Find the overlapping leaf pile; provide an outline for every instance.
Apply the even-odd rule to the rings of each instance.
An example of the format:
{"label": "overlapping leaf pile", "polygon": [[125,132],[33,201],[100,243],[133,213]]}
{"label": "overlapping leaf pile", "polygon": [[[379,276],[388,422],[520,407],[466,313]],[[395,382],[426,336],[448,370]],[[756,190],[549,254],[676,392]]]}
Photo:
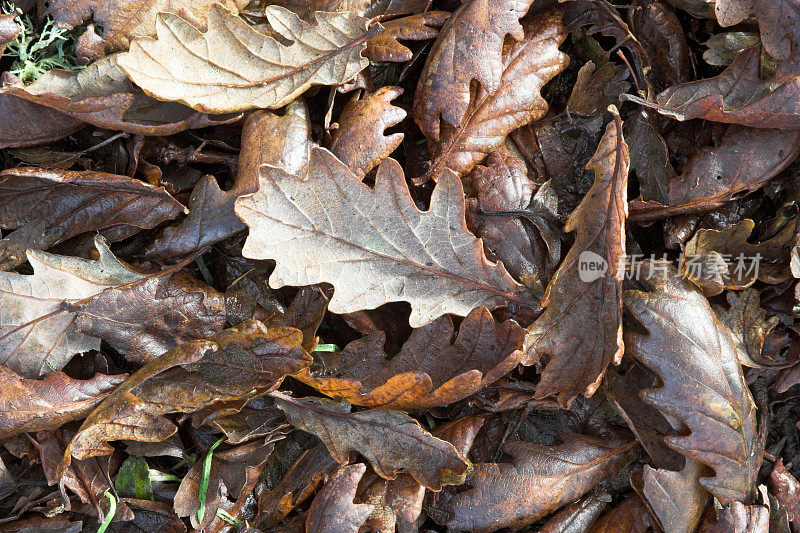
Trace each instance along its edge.
{"label": "overlapping leaf pile", "polygon": [[67,531],[391,533],[425,531],[656,532],[800,532],[800,394],[800,3],[796,0],[299,0],[12,0],[0,7],[0,314],[0,532]]}

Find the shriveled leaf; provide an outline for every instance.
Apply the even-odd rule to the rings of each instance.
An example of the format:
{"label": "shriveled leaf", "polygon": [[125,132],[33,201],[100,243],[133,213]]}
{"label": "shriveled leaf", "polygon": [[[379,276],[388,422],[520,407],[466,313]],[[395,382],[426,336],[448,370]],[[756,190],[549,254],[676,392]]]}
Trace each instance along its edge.
{"label": "shriveled leaf", "polygon": [[582,202],[571,214],[564,229],[568,232],[578,230],[575,242],[549,284],[542,303],[545,311],[527,330],[525,345],[526,356],[522,364],[531,365],[547,354],[550,358],[536,389],[537,399],[558,393],[560,404],[567,406],[581,393],[592,395],[599,385],[607,367],[612,361],[618,364],[622,355],[622,315],[621,280],[618,273],[619,264],[625,253],[625,222],[627,215],[626,189],[630,159],[619,116],[615,115],[588,166],[595,171],[595,181]]}
{"label": "shriveled leaf", "polygon": [[450,16],[450,12],[440,11],[429,11],[412,15],[388,21],[383,23],[384,31],[369,40],[364,54],[370,61],[379,62],[401,62],[410,61],[413,57],[413,52],[398,41],[403,40],[412,40],[417,41],[436,38],[438,34],[437,29],[441,27]]}
{"label": "shriveled leaf", "polygon": [[179,225],[168,228],[146,248],[145,257],[162,260],[191,253],[205,246],[217,243],[245,229],[244,225],[234,214],[234,203],[237,197],[258,191],[258,171],[263,164],[268,164],[281,168],[290,174],[298,174],[307,164],[310,145],[308,111],[302,99],[289,104],[282,117],[268,111],[253,111],[245,120],[242,132],[242,149],[240,153],[237,174],[232,189],[222,192],[215,178],[206,175],[195,187],[189,200],[190,214]]}
{"label": "shriveled leaf", "polygon": [[28,249],[43,250],[82,233],[124,226],[149,229],[177,216],[185,209],[162,187],[157,187],[125,176],[89,171],[55,171],[29,167],[19,167],[0,172],[0,227],[16,230],[0,241],[0,268],[7,270],[15,267],[26,260],[25,253]]}
{"label": "shriveled leaf", "polygon": [[88,380],[73,379],[61,372],[46,373],[42,379],[30,379],[22,377],[4,366],[0,366],[0,440],[25,432],[55,430],[65,423],[83,418],[117,386],[127,378],[127,374],[111,375],[99,374]]}
{"label": "shriveled leaf", "polygon": [[338,118],[339,127],[333,134],[329,150],[349,167],[353,174],[362,178],[400,145],[404,137],[403,133],[384,134],[385,129],[399,124],[406,116],[405,110],[391,104],[391,100],[400,96],[404,91],[398,87],[384,87],[359,99],[354,96],[347,104]]}
{"label": "shriveled leaf", "polygon": [[595,495],[591,494],[572,504],[564,507],[554,514],[538,531],[538,533],[574,533],[587,531],[605,509],[608,505],[610,498],[609,494],[601,494]]}
{"label": "shriveled leaf", "polygon": [[127,49],[131,39],[138,36],[155,36],[155,25],[156,17],[159,12],[169,12],[174,13],[199,28],[205,28],[207,16],[213,4],[220,3],[235,12],[247,4],[246,0],[138,0],[128,1],[106,0],[49,0],[42,16],[49,15],[62,27],[72,28],[92,19],[102,27],[99,37],[108,53]]}
{"label": "shriveled leaf", "polygon": [[75,318],[74,328],[79,332],[103,340],[133,363],[145,364],[185,342],[210,337],[224,329],[226,322],[226,310],[222,295],[215,290],[183,272],[172,273],[169,269],[161,273],[149,276],[140,281],[119,287],[109,288],[88,301],[64,306]]}
{"label": "shriveled leaf", "polygon": [[705,212],[720,206],[740,195],[755,191],[791,164],[800,153],[800,133],[775,129],[756,129],[732,126],[716,146],[703,148],[686,164],[682,174],[669,183],[668,206],[655,201],[631,201],[631,221],[649,221],[679,214]]}
{"label": "shriveled leaf", "polygon": [[108,288],[126,284],[142,279],[143,275],[129,269],[115,258],[101,237],[94,240],[100,257],[96,261],[53,255],[44,252],[30,251],[27,257],[34,271],[32,276],[0,271],[0,363],[25,377],[36,377],[52,370],[60,370],[75,354],[99,349],[101,341],[78,332],[74,325],[75,315],[62,307],[63,302],[74,302],[95,296]]}
{"label": "shriveled leaf", "polygon": [[[505,49],[498,66],[500,76],[496,87],[484,85],[470,101],[468,97],[463,112],[457,111],[460,107],[460,96],[451,94],[448,85],[439,86],[438,76],[448,75],[440,69],[431,81],[430,91],[418,88],[415,104],[415,118],[433,144],[434,160],[420,182],[438,178],[449,169],[460,175],[466,173],[500,145],[508,134],[518,127],[540,119],[547,113],[548,105],[540,93],[545,84],[567,67],[569,57],[557,49],[568,34],[561,21],[561,12],[557,10],[537,16],[524,23],[524,40],[516,41]],[[456,53],[458,71],[470,76],[479,71],[463,65],[463,55]],[[472,0],[461,8],[488,4],[485,0]],[[445,110],[443,115],[445,122],[440,129],[438,116],[440,107]],[[490,9],[499,9],[505,2],[492,1]],[[459,19],[457,13],[448,21],[448,25]],[[447,24],[441,35],[446,38]],[[435,55],[429,55],[429,67]],[[422,77],[420,83],[429,83]],[[459,41],[468,37],[458,36]],[[466,96],[470,95],[468,84]]]}
{"label": "shriveled leaf", "polygon": [[156,20],[156,38],[143,37],[134,39],[128,52],[121,56],[119,63],[131,79],[147,93],[161,100],[181,102],[199,111],[221,114],[259,108],[281,108],[313,85],[337,85],[351,79],[369,63],[361,55],[367,41],[381,29],[377,24],[367,30],[368,20],[346,13],[317,13],[314,25],[306,23],[289,10],[278,6],[266,6],[265,14],[273,30],[290,43],[286,45],[272,37],[261,33],[218,4],[213,4],[208,19],[208,31],[202,33],[180,17],[169,13],[160,13]]}
{"label": "shriveled leaf", "polygon": [[191,129],[229,122],[238,119],[238,115],[228,115],[213,117],[194,111],[179,104],[159,101],[146,95],[134,87],[119,65],[121,54],[115,54],[95,62],[83,69],[74,71],[52,70],[46,73],[34,83],[27,85],[17,83],[3,87],[0,91],[2,97],[16,98],[49,107],[72,118],[103,128],[145,135],[168,135]]}
{"label": "shriveled leaf", "polygon": [[428,56],[424,70],[420,78],[415,98],[415,119],[426,136],[435,141],[440,140],[440,117],[445,123],[455,126],[463,122],[467,114],[471,98],[471,84],[473,80],[477,81],[485,93],[492,94],[500,88],[502,74],[504,70],[503,46],[507,35],[519,41],[526,35],[519,22],[534,0],[467,0],[446,22]]}
{"label": "shriveled leaf", "polygon": [[360,528],[375,507],[369,504],[357,504],[353,503],[358,484],[367,467],[363,463],[341,466],[336,470],[312,503],[306,521],[306,533],[358,533]]}
{"label": "shriveled leaf", "polygon": [[207,340],[187,342],[154,360],[132,375],[97,407],[86,419],[65,453],[62,468],[68,465],[72,457],[81,459],[109,453],[113,449],[107,442],[124,439],[148,442],[156,442],[164,440],[176,432],[178,428],[163,415],[178,412],[189,413],[214,404],[246,399],[255,395],[262,394],[277,386],[285,375],[293,373],[310,363],[310,358],[300,347],[302,336],[295,328],[278,328],[268,329],[259,322],[253,321],[223,331]]}
{"label": "shriveled leaf", "polygon": [[730,333],[717,319],[705,298],[672,270],[655,272],[645,284],[652,292],[626,291],[624,295],[625,306],[635,319],[648,330],[648,335],[630,331],[625,334],[626,351],[658,374],[664,386],[643,391],[642,398],[665,414],[675,417],[685,425],[690,433],[666,437],[666,444],[685,455],[715,470],[715,477],[700,477],[700,484],[725,505],[737,500],[747,501],[752,493],[762,454],[758,438],[755,406],[739,364],[739,351]]}
{"label": "shriveled leaf", "polygon": [[606,477],[614,476],[637,456],[636,441],[621,437],[599,438],[570,434],[563,437],[563,445],[545,446],[528,442],[508,442],[502,450],[513,458],[511,463],[478,463],[466,482],[473,488],[455,496],[450,505],[453,515],[447,524],[452,530],[495,531],[504,527],[517,528],[531,524],[584,494]]}
{"label": "shriveled leaf", "polygon": [[484,308],[476,308],[462,321],[457,337],[453,339],[454,327],[451,317],[444,316],[414,331],[396,356],[389,359],[383,351],[386,335],[382,332],[371,334],[349,344],[341,351],[328,354],[318,354],[322,361],[319,371],[304,370],[295,377],[332,397],[340,397],[355,405],[401,409],[424,409],[453,403],[470,395],[514,369],[522,356],[521,350],[524,332],[515,322],[509,320],[498,327],[489,311]]}
{"label": "shriveled leaf", "polygon": [[797,525],[800,520],[800,482],[790,473],[785,468],[782,458],[778,458],[773,467],[770,473],[770,486],[772,492],[780,503],[782,507],[786,509],[789,519],[793,524]]}
{"label": "shriveled leaf", "polygon": [[397,411],[378,409],[351,413],[349,404],[314,398],[295,399],[280,393],[272,393],[277,405],[285,412],[290,423],[299,429],[312,433],[323,440],[334,459],[341,464],[347,462],[350,451],[356,451],[368,460],[377,474],[386,479],[394,479],[398,471],[406,472],[428,489],[438,491],[446,484],[461,484],[471,465],[456,449],[452,444],[436,438],[422,428],[414,419]]}
{"label": "shriveled leaf", "polygon": [[277,266],[269,281],[272,288],[328,282],[336,287],[330,306],[331,312],[344,313],[373,308],[391,301],[408,301],[412,304],[411,325],[418,328],[447,312],[464,316],[480,304],[492,309],[517,300],[521,287],[506,272],[502,265],[490,263],[483,254],[480,241],[467,232],[465,220],[462,184],[453,173],[445,173],[433,193],[429,211],[420,211],[412,201],[399,164],[389,158],[380,165],[374,190],[363,183],[326,149],[316,148],[312,151],[308,172],[303,181],[273,167],[263,167],[259,192],[236,200],[236,213],[251,229],[243,250],[243,256],[258,259],[276,259]]}

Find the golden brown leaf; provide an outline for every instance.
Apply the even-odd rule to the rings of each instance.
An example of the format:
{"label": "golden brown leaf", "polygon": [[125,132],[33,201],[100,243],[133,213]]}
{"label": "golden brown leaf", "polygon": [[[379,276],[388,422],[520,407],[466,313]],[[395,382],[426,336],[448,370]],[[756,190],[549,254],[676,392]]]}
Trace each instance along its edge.
{"label": "golden brown leaf", "polygon": [[628,147],[624,140],[620,117],[615,114],[614,119],[608,126],[595,155],[587,167],[595,171],[595,181],[583,200],[570,216],[564,229],[568,232],[577,230],[576,240],[548,286],[542,305],[546,311],[528,328],[525,342],[526,356],[522,364],[531,365],[545,355],[550,356],[536,391],[537,399],[558,393],[560,404],[567,406],[581,393],[592,395],[599,385],[607,367],[612,361],[618,364],[622,355],[622,313],[621,280],[617,271],[625,253],[625,222],[627,215],[626,193],[629,163]]}
{"label": "golden brown leaf", "polygon": [[369,40],[364,54],[370,61],[379,62],[402,62],[409,61],[414,57],[411,50],[399,42],[399,40],[423,40],[435,38],[438,34],[437,29],[441,27],[450,16],[450,12],[440,11],[429,11],[412,15],[388,21],[383,23],[384,31]]}
{"label": "golden brown leaf", "polygon": [[366,465],[361,463],[341,466],[337,469],[311,504],[306,521],[306,533],[358,533],[361,526],[373,510],[374,506],[370,504],[357,504],[353,503],[358,484],[366,469]]}

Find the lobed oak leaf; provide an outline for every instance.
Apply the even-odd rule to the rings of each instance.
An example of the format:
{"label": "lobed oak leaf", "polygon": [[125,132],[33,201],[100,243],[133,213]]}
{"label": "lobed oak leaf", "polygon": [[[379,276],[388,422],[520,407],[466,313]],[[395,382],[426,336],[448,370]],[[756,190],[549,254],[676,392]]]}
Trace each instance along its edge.
{"label": "lobed oak leaf", "polygon": [[[579,393],[594,394],[607,368],[612,361],[618,364],[622,355],[622,289],[618,269],[625,252],[625,221],[627,217],[626,191],[630,159],[623,135],[621,118],[615,112],[613,121],[609,123],[595,155],[586,167],[595,170],[595,181],[582,201],[569,217],[564,228],[566,232],[577,231],[575,242],[549,284],[542,301],[543,313],[527,330],[525,344],[526,355],[522,363],[529,366],[545,355],[550,356],[536,390],[536,398],[542,398],[557,393],[560,405],[568,406]],[[600,270],[590,270],[584,263],[588,256]]]}
{"label": "lobed oak leaf", "polygon": [[353,502],[359,482],[367,467],[362,463],[340,466],[331,476],[310,506],[306,521],[306,533],[357,533],[375,507],[370,504],[357,504]]}
{"label": "lobed oak leaf", "polygon": [[101,172],[55,170],[27,167],[17,167],[0,172],[0,228],[17,230],[0,239],[0,268],[7,270],[24,263],[26,250],[43,250],[83,233],[125,226],[144,229],[150,229],[179,215],[185,208],[162,187],[157,187],[129,177]]}
{"label": "lobed oak leaf", "polygon": [[422,428],[414,419],[398,411],[378,409],[351,413],[349,404],[314,398],[293,398],[280,393],[272,393],[278,407],[283,410],[292,425],[317,436],[323,441],[334,459],[341,464],[347,462],[350,451],[356,451],[368,460],[377,474],[385,479],[395,479],[399,470],[408,473],[420,484],[433,491],[440,491],[443,485],[462,484],[471,464],[449,443],[433,436]]}
{"label": "lobed oak leaf", "polygon": [[440,11],[427,11],[422,13],[415,14],[382,23],[384,31],[369,40],[364,55],[372,62],[401,62],[410,61],[413,57],[413,52],[408,48],[399,42],[399,40],[412,40],[416,41],[437,38],[438,30],[450,16],[450,12]]}
{"label": "lobed oak leaf", "polygon": [[357,177],[362,178],[395,150],[401,143],[404,137],[403,133],[384,134],[385,129],[399,124],[406,116],[405,110],[391,104],[391,100],[400,96],[404,90],[398,87],[381,87],[380,89],[359,99],[354,96],[345,106],[338,119],[339,128],[333,132],[329,148]]}
{"label": "lobed oak leaf", "polygon": [[100,257],[96,261],[54,255],[37,251],[28,251],[28,259],[34,271],[33,275],[23,275],[11,272],[0,272],[0,363],[23,376],[34,378],[48,371],[59,370],[77,353],[99,349],[101,340],[81,334],[74,326],[75,316],[62,307],[63,302],[75,302],[95,296],[106,289],[141,280],[144,276],[129,269],[115,258],[101,237],[94,240]]}
{"label": "lobed oak leaf", "polygon": [[414,103],[414,117],[426,137],[434,141],[440,141],[440,119],[452,126],[462,123],[467,115],[471,97],[471,81],[479,82],[484,92],[490,94],[499,89],[504,68],[503,51],[505,38],[509,35],[518,41],[524,39],[524,31],[518,20],[525,15],[533,0],[467,0],[453,13],[444,25],[428,56],[423,72],[420,77]]}
{"label": "lobed oak leaf", "polygon": [[659,375],[663,385],[640,393],[643,399],[663,413],[676,418],[689,429],[689,433],[665,437],[667,445],[686,456],[714,469],[716,476],[700,478],[699,483],[725,505],[735,501],[747,501],[751,496],[762,455],[758,438],[755,406],[739,364],[739,350],[730,333],[717,319],[705,298],[672,270],[659,273],[654,270],[645,284],[653,292],[625,291],[624,298],[626,309],[649,333],[625,332],[626,351]]}
{"label": "lobed oak leaf", "polygon": [[[94,125],[102,128],[143,135],[170,135],[186,130],[237,121],[240,116],[235,114],[212,117],[172,102],[163,102],[146,95],[133,85],[119,65],[121,54],[115,54],[95,62],[79,71],[50,70],[32,84],[24,85],[20,82],[4,85],[0,90],[0,98],[18,99],[48,107],[70,118]],[[31,108],[30,104],[19,103],[24,109]],[[9,117],[13,124],[19,117]],[[57,116],[53,118],[59,122],[64,121]]]}
{"label": "lobed oak leaf", "polygon": [[206,340],[198,340],[185,343],[150,362],[133,374],[98,406],[86,419],[65,452],[61,466],[62,470],[68,466],[72,458],[81,459],[110,453],[113,449],[108,443],[114,440],[131,440],[149,442],[163,441],[177,431],[177,427],[163,415],[179,412],[188,413],[217,404],[224,404],[261,395],[276,387],[286,375],[296,372],[312,361],[301,347],[302,334],[294,328],[278,327],[269,329],[256,320],[223,331]]}
{"label": "lobed oak leaf", "polygon": [[614,507],[603,515],[588,531],[590,533],[616,533],[620,532],[633,533],[644,533],[654,530],[657,524],[644,502],[635,493],[631,493]]}
{"label": "lobed oak leaf", "polygon": [[65,423],[83,418],[115,388],[127,378],[127,374],[112,375],[98,374],[91,379],[83,380],[74,379],[61,372],[51,372],[44,375],[42,379],[30,379],[22,377],[4,366],[0,366],[0,441],[24,432],[46,431],[55,430]]}
{"label": "lobed oak leaf", "polygon": [[450,404],[469,396],[513,370],[519,363],[524,332],[514,321],[509,320],[498,326],[487,309],[480,307],[473,310],[462,322],[457,337],[453,339],[454,327],[451,317],[444,316],[412,332],[398,354],[389,359],[383,349],[386,337],[382,331],[351,342],[342,351],[319,355],[322,361],[321,372],[316,372],[305,369],[294,377],[331,397],[339,397],[355,405],[399,409],[425,409]]}
{"label": "lobed oak leaf", "polygon": [[[445,116],[446,123],[439,127],[437,122],[435,132],[424,122],[420,122],[420,106],[437,108],[441,106],[449,112],[459,107],[455,102],[455,96],[447,92],[446,86],[431,85],[431,93],[418,89],[415,104],[415,115],[423,130],[434,143],[434,160],[424,175],[414,180],[418,183],[437,178],[448,169],[462,175],[479,163],[492,151],[500,146],[507,135],[517,128],[542,118],[548,112],[548,105],[540,93],[545,84],[566,68],[570,58],[557,48],[566,39],[567,31],[561,21],[562,15],[558,9],[525,21],[523,40],[515,41],[504,48],[501,59],[499,80],[495,88],[484,87],[475,94],[458,120],[450,120]],[[459,61],[459,68],[470,74],[475,72]],[[486,0],[473,0],[461,9],[480,3]],[[490,2],[498,7],[505,2]],[[456,14],[448,22],[458,19]]]}
{"label": "lobed oak leaf", "polygon": [[607,477],[616,475],[637,456],[636,441],[618,436],[600,438],[569,434],[563,437],[563,443],[556,446],[545,446],[529,442],[518,441],[506,443],[502,450],[513,458],[511,463],[477,463],[467,482],[472,488],[455,496],[449,504],[453,514],[447,524],[450,529],[480,532],[495,531],[506,527],[519,528],[532,523],[580,497]]}
{"label": "lobed oak leaf", "polygon": [[264,164],[270,164],[283,169],[290,174],[297,174],[306,166],[311,142],[307,107],[301,99],[290,103],[282,116],[263,110],[251,112],[245,120],[242,131],[242,149],[239,155],[237,171],[233,186],[227,191],[221,190],[215,178],[208,176],[203,177],[195,187],[189,200],[189,214],[180,224],[166,228],[145,250],[145,258],[162,260],[185,255],[228,238],[246,228],[234,212],[234,202],[238,197],[258,190],[258,169]]}
{"label": "lobed oak leaf", "polygon": [[104,51],[113,52],[127,49],[132,39],[141,36],[154,36],[157,16],[161,12],[173,13],[200,29],[205,29],[207,17],[213,5],[220,3],[235,13],[247,4],[247,0],[129,0],[125,1],[113,0],[49,0],[42,15],[50,15],[60,27],[73,28],[89,20],[96,22],[102,28],[98,36]]}
{"label": "lobed oak leaf", "polygon": [[766,311],[760,307],[760,294],[757,290],[750,288],[739,292],[731,291],[727,292],[726,297],[729,308],[725,309],[715,307],[715,312],[722,323],[729,329],[741,355],[746,355],[745,359],[740,360],[740,364],[753,368],[778,367],[787,366],[762,355],[765,337],[780,322],[777,316],[771,316],[768,320]]}
{"label": "lobed oak leaf", "polygon": [[419,327],[446,313],[465,315],[479,305],[492,309],[520,300],[521,287],[507,273],[502,265],[487,262],[478,239],[468,233],[464,219],[464,197],[460,180],[452,173],[445,173],[432,194],[429,211],[421,212],[412,201],[399,164],[388,158],[379,167],[374,190],[364,184],[326,149],[313,148],[307,174],[300,179],[274,167],[263,166],[259,192],[236,199],[236,213],[251,229],[243,250],[243,256],[258,259],[275,259],[278,265],[270,278],[270,286],[277,288],[287,285],[299,286],[327,282],[336,288],[329,309],[336,314],[374,308],[391,301],[409,301],[413,307],[409,322],[414,327]]}
{"label": "lobed oak leaf", "polygon": [[208,17],[208,31],[202,33],[178,16],[161,12],[156,19],[156,38],[142,37],[132,40],[130,51],[120,55],[119,64],[131,79],[147,93],[161,100],[181,102],[198,111],[220,114],[259,108],[281,108],[313,85],[337,85],[350,80],[369,64],[361,55],[368,40],[380,31],[378,23],[367,29],[369,20],[346,13],[316,13],[315,25],[308,24],[287,9],[277,6],[267,6],[264,13],[272,28],[288,45],[258,31],[218,4],[213,4]]}

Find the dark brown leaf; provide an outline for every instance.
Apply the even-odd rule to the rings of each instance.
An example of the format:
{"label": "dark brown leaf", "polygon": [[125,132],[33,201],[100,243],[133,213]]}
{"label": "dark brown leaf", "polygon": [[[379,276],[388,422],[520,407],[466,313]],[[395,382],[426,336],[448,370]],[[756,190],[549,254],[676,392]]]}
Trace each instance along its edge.
{"label": "dark brown leaf", "polygon": [[369,504],[354,504],[353,500],[360,480],[366,470],[366,464],[342,465],[336,470],[312,503],[306,521],[306,533],[358,533],[361,526],[375,507]]}

